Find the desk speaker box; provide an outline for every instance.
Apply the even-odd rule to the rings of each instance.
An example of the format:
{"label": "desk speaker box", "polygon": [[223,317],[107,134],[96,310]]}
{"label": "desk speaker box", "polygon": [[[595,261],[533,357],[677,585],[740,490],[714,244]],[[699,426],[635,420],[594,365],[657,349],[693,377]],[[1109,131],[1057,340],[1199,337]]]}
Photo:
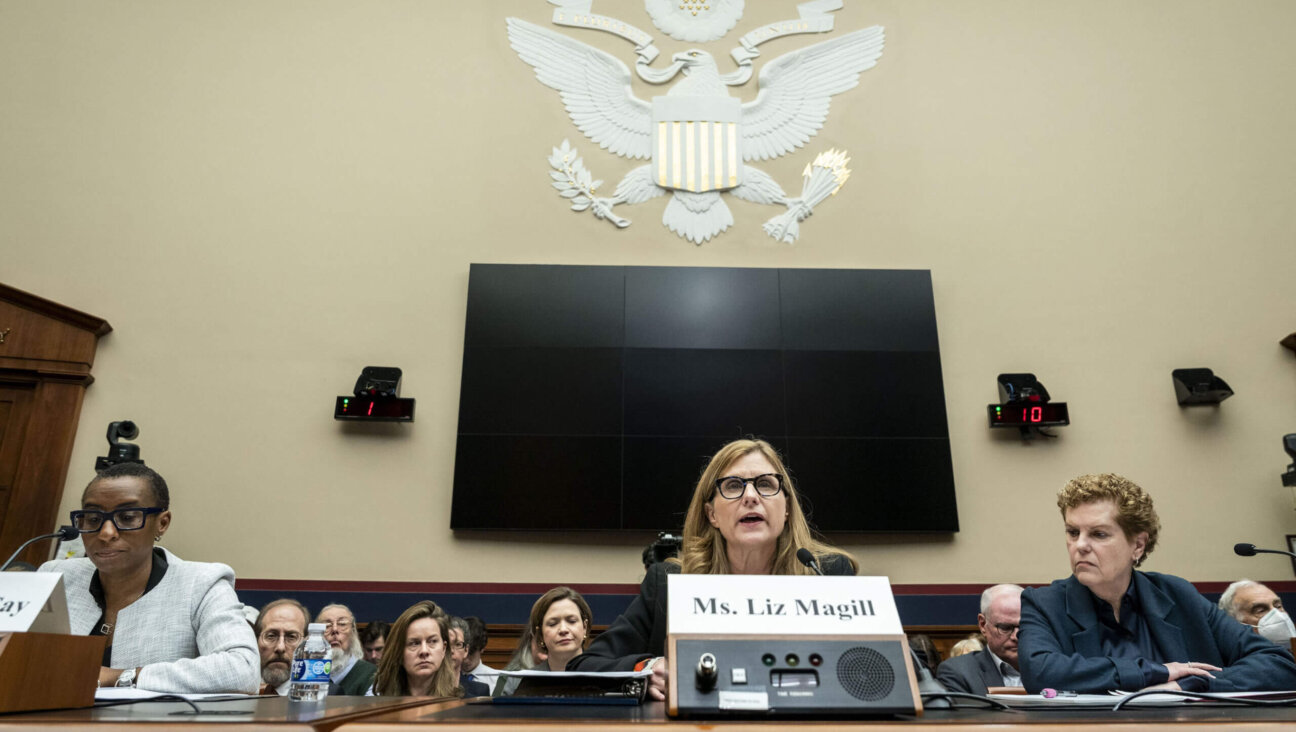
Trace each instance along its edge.
{"label": "desk speaker box", "polygon": [[668,695],[668,711],[672,716],[698,718],[748,717],[850,718],[921,714],[922,705],[905,636],[702,636],[672,635],[667,642],[671,684]]}

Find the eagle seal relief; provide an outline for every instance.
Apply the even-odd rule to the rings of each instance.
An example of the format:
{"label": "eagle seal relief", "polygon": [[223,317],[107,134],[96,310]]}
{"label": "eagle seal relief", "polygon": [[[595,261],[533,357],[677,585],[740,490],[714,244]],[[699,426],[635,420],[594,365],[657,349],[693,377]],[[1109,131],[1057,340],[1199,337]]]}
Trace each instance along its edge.
{"label": "eagle seal relief", "polygon": [[[789,197],[772,177],[750,163],[777,158],[803,147],[824,126],[833,96],[857,86],[860,73],[875,66],[883,51],[884,33],[880,25],[849,33],[781,55],[765,64],[758,75],[759,91],[755,99],[745,103],[728,91],[750,79],[759,43],[791,34],[831,32],[834,18],[826,14],[841,7],[841,0],[818,0],[799,5],[799,19],[763,25],[745,35],[731,53],[739,68],[722,76],[714,57],[701,48],[674,53],[665,69],[650,68],[659,54],[648,34],[617,19],[589,14],[590,0],[552,0],[555,24],[609,31],[635,44],[637,74],[649,83],[664,84],[678,78],[665,94],[646,101],[633,94],[631,69],[615,56],[557,32],[514,17],[506,19],[510,45],[543,83],[557,91],[574,125],[592,141],[613,154],[649,163],[632,169],[617,185],[612,197],[596,196],[599,185],[566,139],[549,156],[552,184],[576,211],[590,211],[624,229],[630,221],[613,213],[614,206],[640,203],[669,193],[661,223],[698,246],[728,229],[735,221],[722,195],[728,193],[750,202],[785,206],[787,210],[765,223],[764,230],[778,241],[795,242],[800,224],[826,196],[836,193],[849,175],[845,151],[830,150],[806,165],[801,196]],[[726,19],[721,34],[735,23],[743,5],[732,3],[737,12]]]}

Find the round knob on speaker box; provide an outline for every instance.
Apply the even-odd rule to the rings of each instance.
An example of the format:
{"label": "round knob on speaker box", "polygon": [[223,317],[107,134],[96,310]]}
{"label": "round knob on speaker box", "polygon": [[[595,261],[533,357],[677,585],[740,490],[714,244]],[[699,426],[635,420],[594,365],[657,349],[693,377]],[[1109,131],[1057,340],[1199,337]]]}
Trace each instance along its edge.
{"label": "round knob on speaker box", "polygon": [[717,662],[714,654],[707,652],[700,657],[696,668],[695,678],[697,690],[704,692],[708,692],[714,689],[716,685],[718,676],[717,666]]}

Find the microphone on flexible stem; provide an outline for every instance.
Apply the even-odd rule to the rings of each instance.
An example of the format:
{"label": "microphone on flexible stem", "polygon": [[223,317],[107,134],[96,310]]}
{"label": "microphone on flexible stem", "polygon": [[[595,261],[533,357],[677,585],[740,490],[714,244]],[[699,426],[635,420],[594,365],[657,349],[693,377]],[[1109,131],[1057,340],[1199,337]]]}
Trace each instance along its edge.
{"label": "microphone on flexible stem", "polygon": [[1259,549],[1252,544],[1246,543],[1239,543],[1234,545],[1234,551],[1236,555],[1247,557],[1254,556],[1258,553],[1267,553],[1278,554],[1290,557],[1296,559],[1296,554],[1286,551],[1279,550]]}
{"label": "microphone on flexible stem", "polygon": [[15,561],[24,549],[33,543],[41,540],[53,538],[59,538],[63,541],[71,541],[77,537],[80,533],[72,526],[63,526],[56,532],[35,537],[22,544],[9,558],[3,565],[0,565],[0,572],[6,571]]}
{"label": "microphone on flexible stem", "polygon": [[820,576],[824,575],[817,561],[809,550],[803,547],[798,549],[796,555],[798,560],[804,565]]}

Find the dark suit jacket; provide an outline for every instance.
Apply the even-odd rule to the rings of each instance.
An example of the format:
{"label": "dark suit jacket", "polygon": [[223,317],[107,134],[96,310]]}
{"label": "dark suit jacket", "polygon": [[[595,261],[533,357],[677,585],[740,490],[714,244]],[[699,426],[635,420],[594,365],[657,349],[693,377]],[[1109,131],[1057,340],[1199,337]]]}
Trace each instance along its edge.
{"label": "dark suit jacket", "polygon": [[[668,562],[660,562],[651,566],[641,585],[640,595],[632,601],[624,614],[619,616],[609,628],[597,637],[586,651],[569,662],[566,668],[571,671],[631,671],[640,660],[665,655],[667,615],[667,575],[679,573],[681,566]],[[855,575],[855,570],[844,555],[834,554],[823,557],[819,562],[824,575]]]}
{"label": "dark suit jacket", "polygon": [[357,659],[351,669],[340,683],[336,682],[330,683],[329,696],[363,696],[373,684],[377,669],[375,665],[362,659]]}
{"label": "dark suit jacket", "polygon": [[[1147,660],[1159,662],[1203,662],[1224,668],[1209,680],[1208,691],[1282,690],[1296,688],[1296,664],[1290,652],[1251,631],[1201,596],[1189,582],[1171,575],[1133,571],[1133,579],[1148,631],[1164,658]],[[1045,587],[1027,589],[1022,596],[1019,654],[1024,685],[1030,693],[1048,687],[1087,693],[1101,693],[1114,689],[1134,691],[1143,685],[1143,674],[1132,660],[1102,656],[1100,629],[1092,593],[1073,576]]]}
{"label": "dark suit jacket", "polygon": [[490,687],[484,682],[473,679],[467,679],[465,674],[460,674],[459,683],[463,689],[465,698],[482,697],[490,697],[492,691]]}
{"label": "dark suit jacket", "polygon": [[1003,678],[987,648],[982,650],[945,660],[937,667],[936,679],[949,691],[986,695],[990,686],[1003,686]]}

